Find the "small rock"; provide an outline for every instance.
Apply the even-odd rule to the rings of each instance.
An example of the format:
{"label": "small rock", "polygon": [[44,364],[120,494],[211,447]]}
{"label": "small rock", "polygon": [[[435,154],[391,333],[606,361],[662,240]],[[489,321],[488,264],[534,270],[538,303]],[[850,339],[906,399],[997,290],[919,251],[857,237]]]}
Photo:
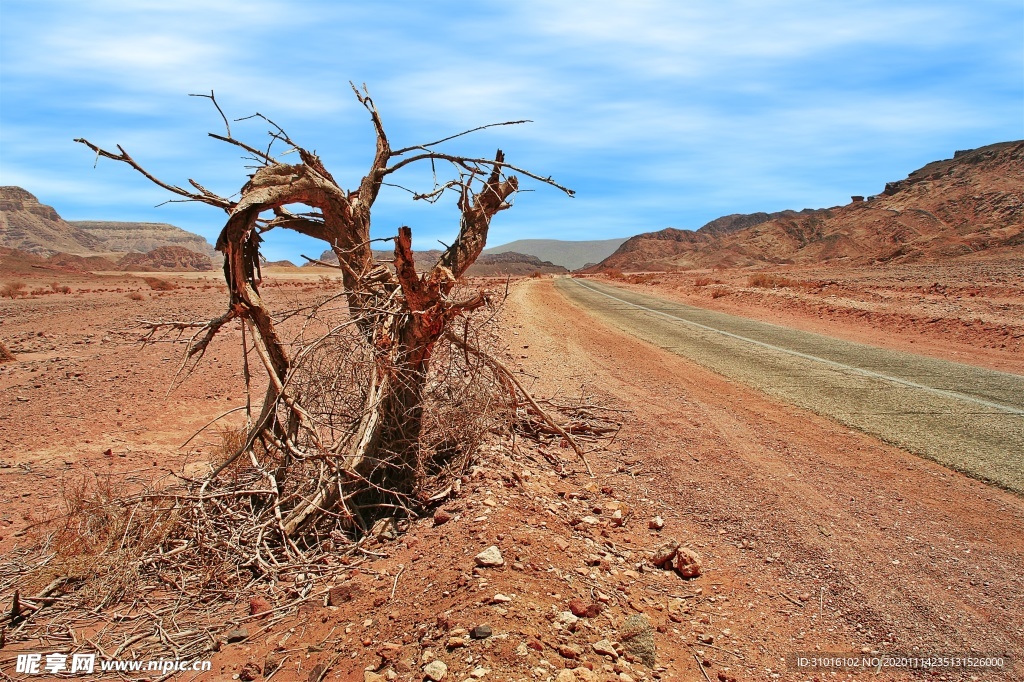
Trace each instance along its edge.
{"label": "small rock", "polygon": [[382,675],[376,672],[369,670],[364,670],[364,682],[386,682],[386,678]]}
{"label": "small rock", "polygon": [[269,602],[265,599],[259,597],[255,597],[249,601],[249,612],[252,617],[258,614],[265,614],[260,618],[265,618],[269,616],[268,612],[272,608]]}
{"label": "small rock", "polygon": [[244,682],[252,682],[262,676],[262,671],[256,663],[252,662],[247,662],[238,673],[238,679]]}
{"label": "small rock", "polygon": [[423,672],[426,677],[434,682],[439,682],[445,678],[449,669],[446,664],[439,660],[434,660],[428,664],[423,668]]}
{"label": "small rock", "polygon": [[570,544],[569,542],[562,538],[554,538],[554,544],[558,550],[564,552],[569,548]]}
{"label": "small rock", "polygon": [[510,597],[500,593],[494,595],[491,599],[491,603],[497,604],[504,603],[508,603],[512,601],[511,597]]}
{"label": "small rock", "polygon": [[699,634],[697,637],[698,641],[704,644],[713,644],[714,640],[714,636],[710,634]]}
{"label": "small rock", "polygon": [[446,645],[447,649],[461,648],[466,646],[467,644],[466,640],[462,637],[454,636],[448,638]]}
{"label": "small rock", "polygon": [[527,640],[526,645],[527,647],[536,651],[542,652],[544,647],[543,643],[539,640],[532,637]]}
{"label": "small rock", "polygon": [[575,598],[570,601],[568,606],[572,614],[580,618],[593,618],[600,614],[603,608],[603,604],[588,602],[578,598]]}
{"label": "small rock", "polygon": [[625,672],[621,672],[618,676],[619,682],[635,682],[634,678]]}
{"label": "small rock", "polygon": [[562,669],[555,678],[555,682],[577,682],[577,677],[573,670],[567,669]]}
{"label": "small rock", "polygon": [[476,564],[481,567],[499,567],[504,565],[504,560],[497,546],[492,545],[484,550],[474,557]]}
{"label": "small rock", "polygon": [[593,649],[598,655],[614,657],[615,659],[618,655],[612,643],[606,639],[597,641],[591,645]]}
{"label": "small rock", "polygon": [[661,566],[672,560],[675,556],[680,545],[680,542],[674,539],[669,539],[653,550],[652,563],[657,566]]}
{"label": "small rock", "polygon": [[228,631],[225,636],[228,643],[234,643],[246,640],[249,636],[249,631],[243,627]]}
{"label": "small rock", "polygon": [[687,548],[681,548],[677,550],[675,558],[675,569],[681,577],[689,579],[700,576],[702,572],[702,562],[700,556],[695,552]]}
{"label": "small rock", "polygon": [[448,512],[442,509],[437,509],[433,516],[433,522],[435,526],[439,526],[444,524],[452,519],[452,515]]}
{"label": "small rock", "polygon": [[582,650],[577,646],[570,644],[564,644],[559,646],[559,654],[566,659],[575,660],[579,658],[582,654]]}
{"label": "small rock", "polygon": [[649,520],[649,528],[653,530],[660,530],[664,528],[665,522],[660,516],[656,516]]}
{"label": "small rock", "polygon": [[491,637],[493,633],[490,626],[484,624],[482,625],[478,625],[471,630],[470,634],[473,639],[482,640]]}

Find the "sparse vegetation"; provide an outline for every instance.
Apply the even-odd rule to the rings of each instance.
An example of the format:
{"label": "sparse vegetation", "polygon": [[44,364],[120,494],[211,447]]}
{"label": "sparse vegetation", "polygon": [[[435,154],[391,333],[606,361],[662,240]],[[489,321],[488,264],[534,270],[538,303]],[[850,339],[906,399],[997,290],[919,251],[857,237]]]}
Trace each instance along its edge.
{"label": "sparse vegetation", "polygon": [[51,283],[51,288],[55,293],[68,294],[72,291],[71,287],[66,285],[62,285],[58,282]]}
{"label": "sparse vegetation", "polygon": [[614,279],[619,280],[624,279],[624,273],[619,269],[612,268],[604,271],[605,276],[610,279]]}
{"label": "sparse vegetation", "polygon": [[8,297],[12,299],[25,295],[25,293],[27,286],[24,282],[18,281],[5,283],[1,289],[0,287],[0,296]]}
{"label": "sparse vegetation", "polygon": [[134,301],[140,301],[144,299],[144,295],[138,291],[133,291],[127,294],[127,298]]}

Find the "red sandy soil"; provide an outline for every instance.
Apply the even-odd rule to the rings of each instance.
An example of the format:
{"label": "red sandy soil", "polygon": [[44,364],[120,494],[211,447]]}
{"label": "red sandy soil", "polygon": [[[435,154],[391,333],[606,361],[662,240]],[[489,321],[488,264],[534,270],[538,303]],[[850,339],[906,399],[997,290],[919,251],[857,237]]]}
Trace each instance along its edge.
{"label": "red sandy soil", "polygon": [[[768,680],[860,680],[865,674],[791,670],[783,659],[790,652],[1006,653],[1024,656],[1024,633],[1018,617],[1024,598],[1024,500],[747,389],[596,322],[560,298],[546,279],[516,283],[506,308],[507,362],[528,375],[534,392],[566,404],[585,396],[623,426],[612,442],[586,443],[595,478],[588,476],[570,448],[556,438],[540,446],[493,438],[456,496],[441,507],[452,518],[442,525],[423,518],[396,541],[376,544],[333,587],[283,619],[247,621],[247,641],[224,645],[201,680],[258,679],[326,680],[423,679],[422,664],[434,657],[448,664],[447,680]],[[19,359],[0,368],[0,552],[25,541],[25,527],[60,507],[62,483],[83,476],[114,474],[133,487],[220,455],[218,431],[205,431],[183,450],[181,444],[214,417],[243,403],[238,331],[228,330],[211,347],[198,373],[167,396],[183,345],[138,346],[135,319],[205,319],[222,311],[224,287],[192,277],[185,287],[157,294],[134,278],[68,280],[74,293],[0,301],[0,337]],[[771,311],[772,319],[942,354],[944,345],[970,350],[978,337],[953,342],[942,335],[895,333],[882,314],[867,325],[815,313],[833,291]],[[712,274],[726,283],[695,287],[685,281],[635,285],[749,313],[790,297],[742,286],[743,274]],[[592,645],[602,640],[629,644],[623,624],[640,613],[653,625],[657,659],[652,669],[631,655],[601,656]],[[651,566],[647,552],[671,536],[702,555],[704,574],[689,581]],[[999,673],[882,671],[878,679],[1019,679],[1020,669]],[[278,283],[265,293],[278,305],[309,294],[308,282]],[[473,556],[494,544],[506,560],[501,568],[475,568]],[[240,595],[239,616],[248,613],[251,596],[273,603],[289,585],[280,584],[257,595]],[[1013,350],[996,347],[979,357],[997,367],[1014,367]],[[466,633],[477,625],[489,625],[493,636],[477,641]],[[564,461],[566,476],[558,476],[541,451]],[[909,291],[904,296],[926,307],[933,294]],[[713,285],[734,292],[716,299],[705,294]],[[0,653],[0,670],[6,671],[11,646]],[[648,528],[656,514],[665,520],[662,531]],[[588,617],[563,616],[596,604]],[[142,301],[128,299],[127,288],[141,289]],[[626,518],[621,527],[611,518],[616,509]]]}

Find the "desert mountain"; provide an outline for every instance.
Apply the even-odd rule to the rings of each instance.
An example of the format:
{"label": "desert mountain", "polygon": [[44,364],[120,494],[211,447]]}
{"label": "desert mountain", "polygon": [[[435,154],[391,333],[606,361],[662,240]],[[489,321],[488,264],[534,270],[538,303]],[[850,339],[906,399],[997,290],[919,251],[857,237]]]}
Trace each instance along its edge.
{"label": "desert mountain", "polygon": [[835,261],[846,263],[901,262],[955,257],[987,249],[1024,246],[1024,140],[957,152],[953,158],[928,164],[900,181],[887,183],[882,194],[865,199],[857,196],[851,204],[827,209],[725,216],[695,231],[670,229],[634,236],[593,270],[617,269],[631,271],[743,266],[765,263],[813,263]]}
{"label": "desert mountain", "polygon": [[[535,256],[515,252],[489,253],[484,252],[467,271],[468,276],[479,276],[530,275],[536,272],[544,274],[562,274],[568,272],[566,268],[541,259]],[[440,259],[442,251],[435,249],[414,252],[417,268],[424,269],[431,267]],[[389,262],[395,257],[392,251],[376,250],[372,253],[377,260]],[[321,261],[329,263],[337,263],[338,259],[332,251],[326,250],[320,256]]]}
{"label": "desert mountain", "polygon": [[528,239],[520,240],[484,249],[483,254],[498,254],[510,252],[535,256],[541,260],[572,270],[578,269],[592,263],[597,263],[610,256],[627,238],[617,238],[615,239],[575,241],[544,239]]}
{"label": "desert mountain", "polygon": [[40,203],[36,197],[22,188],[13,186],[2,186],[0,190],[0,246],[45,256],[58,252],[77,254],[89,254],[107,250],[103,240],[63,220],[52,207]]}
{"label": "desert mountain", "polygon": [[204,238],[169,224],[102,221],[64,221],[51,206],[40,203],[34,195],[19,187],[0,187],[0,246],[42,257],[48,265],[75,270],[139,270],[144,271],[209,270],[213,268],[211,258],[216,252]]}
{"label": "desert mountain", "polygon": [[182,247],[194,252],[202,253],[210,257],[219,257],[212,245],[202,236],[189,232],[171,224],[159,223],[106,221],[69,221],[69,224],[103,241],[108,252],[147,253],[159,247],[173,246]]}

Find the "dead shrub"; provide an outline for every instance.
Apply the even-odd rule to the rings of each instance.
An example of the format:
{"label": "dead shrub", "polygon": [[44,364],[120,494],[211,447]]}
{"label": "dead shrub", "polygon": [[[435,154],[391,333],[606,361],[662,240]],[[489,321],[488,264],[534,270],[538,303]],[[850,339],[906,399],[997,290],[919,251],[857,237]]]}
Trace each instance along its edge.
{"label": "dead shrub", "polygon": [[177,285],[173,282],[163,279],[155,277],[144,277],[143,279],[152,290],[159,291],[168,291],[177,289]]}
{"label": "dead shrub", "polygon": [[0,295],[14,299],[25,294],[27,286],[24,282],[18,281],[5,283],[0,290]]}
{"label": "dead shrub", "polygon": [[612,268],[604,271],[605,276],[610,279],[622,280],[625,276],[621,269]]}
{"label": "dead shrub", "polygon": [[144,296],[141,292],[137,291],[133,291],[127,294],[127,298],[134,301],[139,301],[144,300]]}
{"label": "dead shrub", "polygon": [[726,289],[722,288],[715,288],[711,290],[711,298],[716,299],[724,296],[728,293]]}
{"label": "dead shrub", "polygon": [[695,279],[693,286],[698,288],[703,287],[710,285],[714,281],[709,277],[699,277]]}

